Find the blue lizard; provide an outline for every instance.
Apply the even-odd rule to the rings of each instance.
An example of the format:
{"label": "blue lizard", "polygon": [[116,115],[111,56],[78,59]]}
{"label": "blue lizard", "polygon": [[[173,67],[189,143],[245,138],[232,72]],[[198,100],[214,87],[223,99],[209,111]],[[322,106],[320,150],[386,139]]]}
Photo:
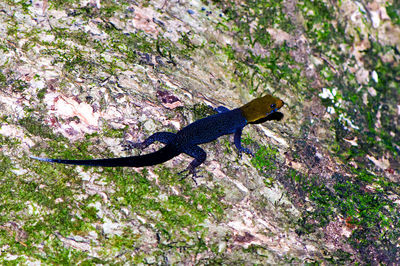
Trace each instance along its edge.
{"label": "blue lizard", "polygon": [[85,160],[73,160],[42,158],[31,156],[31,158],[42,161],[74,165],[99,166],[108,167],[139,167],[156,165],[167,161],[182,153],[184,153],[194,158],[186,170],[195,177],[197,168],[206,160],[206,152],[197,145],[210,142],[220,137],[220,136],[234,133],[234,143],[240,153],[252,154],[250,150],[241,146],[241,137],[243,128],[249,123],[253,123],[263,119],[274,113],[284,105],[283,101],[270,95],[268,95],[255,99],[241,107],[231,110],[221,106],[215,109],[219,114],[212,115],[196,121],[186,126],[176,133],[166,132],[158,132],[152,135],[144,141],[140,143],[128,142],[127,149],[136,148],[143,149],[157,141],[166,145],[156,152],[144,155],[116,158]]}

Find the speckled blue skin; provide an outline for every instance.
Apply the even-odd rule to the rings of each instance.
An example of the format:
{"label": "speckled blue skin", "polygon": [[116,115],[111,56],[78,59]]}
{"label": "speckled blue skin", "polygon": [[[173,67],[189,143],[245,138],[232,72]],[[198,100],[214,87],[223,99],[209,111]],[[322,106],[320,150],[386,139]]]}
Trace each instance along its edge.
{"label": "speckled blue skin", "polygon": [[238,108],[231,111],[223,106],[216,109],[219,113],[196,121],[177,132],[176,137],[173,141],[180,151],[196,159],[194,159],[187,169],[193,174],[196,167],[202,164],[206,158],[206,152],[197,145],[210,142],[224,135],[235,133],[234,142],[239,152],[251,153],[250,150],[246,149],[241,146],[241,136],[243,127],[247,126],[247,122],[242,113]]}
{"label": "speckled blue skin", "polygon": [[[220,107],[216,110],[220,112],[218,113],[196,121],[190,124],[179,131],[176,135],[178,144],[184,146],[190,146],[197,145],[210,142],[220,137],[220,136],[235,133],[235,134],[240,133],[242,128],[247,125],[247,121],[243,116],[240,109],[235,109],[231,111],[227,109],[223,109]],[[240,142],[239,145],[238,149],[241,149]]]}
{"label": "speckled blue skin", "polygon": [[[195,176],[195,169],[205,161],[206,157],[206,152],[197,145],[210,142],[223,135],[234,134],[234,143],[240,153],[244,152],[248,154],[252,154],[250,150],[241,146],[241,140],[242,130],[248,123],[245,117],[244,112],[246,106],[255,107],[257,109],[248,109],[252,112],[261,111],[261,116],[267,117],[271,113],[275,112],[283,105],[282,101],[274,97],[267,95],[240,108],[230,110],[222,106],[216,108],[217,114],[193,122],[176,133],[166,132],[158,132],[147,138],[144,142],[138,143],[129,142],[124,148],[129,149],[136,148],[143,149],[157,141],[167,145],[156,152],[143,155],[118,158],[87,160],[70,160],[33,157],[31,158],[43,161],[75,165],[99,166],[108,167],[135,167],[150,166],[159,164],[169,160],[182,153],[184,153],[194,158],[186,170]],[[251,117],[249,111],[247,111],[247,117]],[[254,119],[258,118],[258,114]]]}

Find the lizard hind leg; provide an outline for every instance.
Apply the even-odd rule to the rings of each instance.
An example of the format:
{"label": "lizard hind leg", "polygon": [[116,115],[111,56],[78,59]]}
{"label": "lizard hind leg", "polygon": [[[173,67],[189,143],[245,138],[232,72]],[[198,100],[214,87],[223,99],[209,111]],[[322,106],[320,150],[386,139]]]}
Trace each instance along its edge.
{"label": "lizard hind leg", "polygon": [[138,149],[143,149],[147,147],[156,141],[160,142],[164,144],[172,144],[176,137],[176,134],[171,132],[157,132],[152,135],[142,142],[138,142],[126,141],[127,142],[121,146],[125,149],[122,150],[130,150],[135,148]]}
{"label": "lizard hind leg", "polygon": [[196,168],[202,164],[206,159],[207,155],[205,151],[201,148],[197,146],[190,146],[183,149],[183,152],[188,155],[194,158],[194,159],[189,165],[186,169],[178,173],[180,175],[184,172],[188,171],[188,174],[183,176],[182,175],[182,179],[188,177],[186,176],[192,175],[193,180],[196,182],[195,179],[197,177],[197,170]]}

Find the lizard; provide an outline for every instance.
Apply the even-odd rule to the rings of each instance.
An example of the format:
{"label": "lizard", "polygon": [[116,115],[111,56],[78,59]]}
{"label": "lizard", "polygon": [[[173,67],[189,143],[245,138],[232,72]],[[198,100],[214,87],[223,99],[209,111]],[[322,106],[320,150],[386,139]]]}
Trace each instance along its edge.
{"label": "lizard", "polygon": [[180,130],[176,133],[168,132],[156,132],[142,142],[135,143],[130,141],[125,145],[127,150],[132,148],[144,149],[156,141],[163,143],[165,146],[159,150],[152,153],[142,155],[116,158],[78,160],[58,159],[44,158],[31,156],[32,159],[47,162],[75,165],[95,166],[106,167],[140,167],[156,165],[167,161],[177,156],[182,153],[186,154],[194,158],[186,169],[182,172],[186,171],[196,177],[196,168],[202,164],[206,159],[207,155],[205,151],[197,145],[210,142],[224,135],[230,134],[234,134],[234,143],[240,154],[243,152],[252,155],[250,150],[241,146],[241,137],[243,128],[248,124],[264,120],[270,115],[276,112],[284,105],[283,101],[271,95],[267,95],[255,99],[246,104],[241,107],[231,110],[221,105],[215,109],[218,113],[198,120],[188,125]]}

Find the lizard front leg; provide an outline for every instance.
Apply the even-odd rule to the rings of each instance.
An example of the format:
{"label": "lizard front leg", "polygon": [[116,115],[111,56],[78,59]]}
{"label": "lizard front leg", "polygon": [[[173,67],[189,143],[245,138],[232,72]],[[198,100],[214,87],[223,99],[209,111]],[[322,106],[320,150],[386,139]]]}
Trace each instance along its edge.
{"label": "lizard front leg", "polygon": [[235,145],[239,152],[239,156],[241,156],[242,151],[243,152],[252,156],[254,156],[254,155],[251,150],[247,148],[243,148],[241,145],[242,128],[238,128],[240,129],[237,129],[234,135],[234,141]]}

